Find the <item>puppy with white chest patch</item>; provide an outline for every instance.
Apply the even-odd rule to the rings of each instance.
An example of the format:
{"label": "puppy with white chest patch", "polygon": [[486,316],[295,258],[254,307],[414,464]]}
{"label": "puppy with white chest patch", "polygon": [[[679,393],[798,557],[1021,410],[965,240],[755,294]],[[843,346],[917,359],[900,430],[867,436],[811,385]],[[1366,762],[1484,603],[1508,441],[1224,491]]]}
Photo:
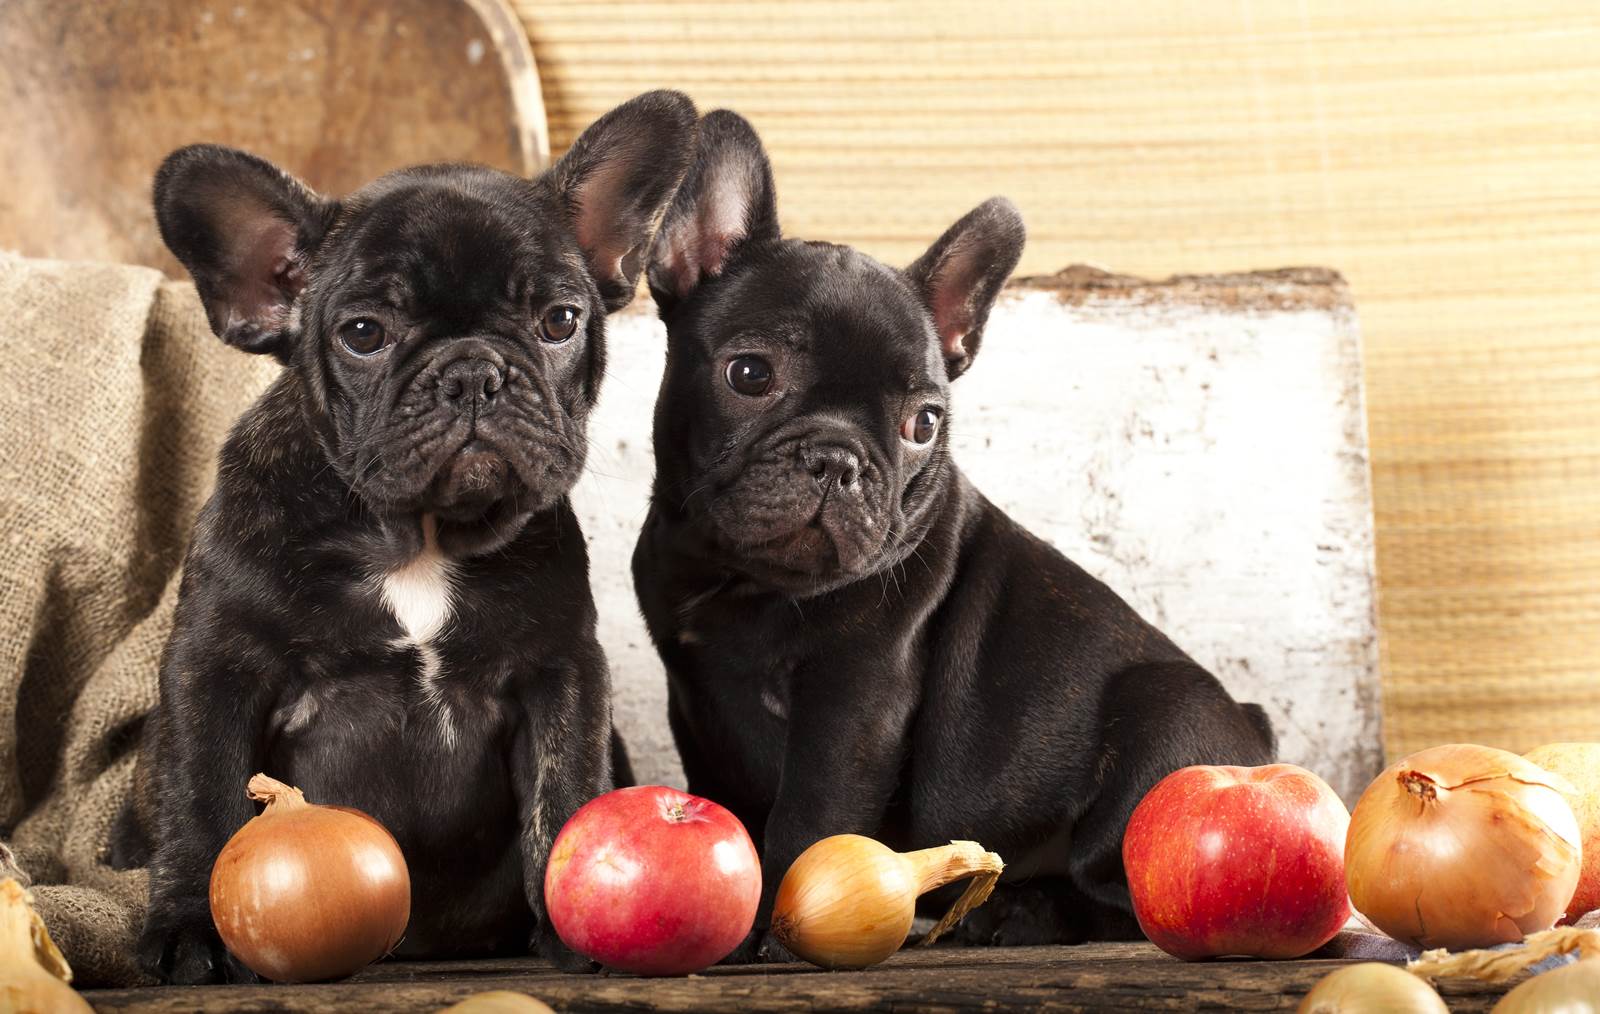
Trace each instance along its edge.
{"label": "puppy with white chest patch", "polygon": [[542,883],[550,842],[573,810],[614,783],[609,674],[596,634],[585,544],[567,497],[585,461],[585,427],[603,374],[605,317],[631,300],[649,238],[691,157],[696,113],[684,95],[655,91],[622,105],[592,125],[559,163],[533,181],[475,166],[441,165],[397,171],[340,200],[324,199],[257,157],[201,145],[172,154],[156,176],[155,207],[164,240],[193,276],[214,331],[232,346],[277,357],[287,368],[235,427],[221,454],[216,491],[197,518],[147,744],[154,800],[131,809],[114,844],[114,861],[136,864],[148,842],[152,884],[141,957],[161,979],[185,983],[251,978],[222,948],[207,910],[208,873],[221,846],[254,812],[243,787],[256,770],[300,786],[316,802],[354,806],[382,821],[402,846],[413,880],[411,921],[399,953],[416,957],[525,951],[532,944],[565,967],[582,967],[543,919]]}

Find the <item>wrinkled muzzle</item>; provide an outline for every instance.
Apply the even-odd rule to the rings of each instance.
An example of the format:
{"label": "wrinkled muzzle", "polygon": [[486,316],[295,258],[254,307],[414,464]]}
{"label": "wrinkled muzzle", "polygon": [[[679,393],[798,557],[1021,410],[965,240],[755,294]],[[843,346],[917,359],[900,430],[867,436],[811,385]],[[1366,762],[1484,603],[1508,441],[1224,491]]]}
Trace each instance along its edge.
{"label": "wrinkled muzzle", "polygon": [[889,535],[894,492],[861,440],[837,428],[779,434],[748,459],[729,483],[711,497],[706,511],[721,543],[734,554],[751,562],[795,574],[818,577],[867,573],[873,569]]}
{"label": "wrinkled muzzle", "polygon": [[422,511],[464,521],[509,509],[528,512],[546,507],[570,490],[582,465],[581,434],[543,377],[527,362],[481,339],[456,339],[443,346],[401,383],[389,412],[374,415],[356,458],[354,489],[367,501],[396,512]]}

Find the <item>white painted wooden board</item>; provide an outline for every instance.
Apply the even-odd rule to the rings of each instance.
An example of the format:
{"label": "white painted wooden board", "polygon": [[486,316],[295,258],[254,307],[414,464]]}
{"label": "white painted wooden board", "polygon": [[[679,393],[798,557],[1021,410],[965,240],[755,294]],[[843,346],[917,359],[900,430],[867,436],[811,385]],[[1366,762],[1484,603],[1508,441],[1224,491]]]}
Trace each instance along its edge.
{"label": "white painted wooden board", "polygon": [[[981,354],[955,388],[950,419],[955,458],[988,497],[1115,589],[1223,680],[1236,696],[1264,704],[1279,732],[1282,759],[1312,768],[1351,802],[1381,765],[1372,525],[1357,321],[1342,283],[1329,272],[1310,270],[1144,283],[1079,269],[1008,289],[990,319]],[[608,377],[591,428],[590,464],[575,496],[591,549],[591,575],[600,615],[600,636],[613,668],[618,718],[641,782],[683,783],[665,717],[665,677],[639,617],[628,567],[652,477],[651,414],[664,360],[664,332],[647,298],[611,321]]]}

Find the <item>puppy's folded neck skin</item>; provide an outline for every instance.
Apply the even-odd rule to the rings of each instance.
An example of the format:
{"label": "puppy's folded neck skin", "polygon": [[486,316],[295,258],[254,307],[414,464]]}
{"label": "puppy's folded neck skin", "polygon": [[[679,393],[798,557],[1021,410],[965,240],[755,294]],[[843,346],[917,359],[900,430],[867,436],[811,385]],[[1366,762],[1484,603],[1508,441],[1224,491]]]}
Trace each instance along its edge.
{"label": "puppy's folded neck skin", "polygon": [[697,158],[658,234],[647,276],[668,331],[668,364],[655,417],[655,510],[673,523],[657,527],[714,576],[718,568],[792,597],[810,597],[860,581],[901,582],[921,543],[961,486],[946,439],[951,385],[975,360],[990,307],[1021,253],[1024,230],[1016,209],[1002,197],[989,200],[956,223],[910,267],[897,270],[843,245],[783,239],[779,231],[770,166],[749,123],[720,110],[702,119]]}

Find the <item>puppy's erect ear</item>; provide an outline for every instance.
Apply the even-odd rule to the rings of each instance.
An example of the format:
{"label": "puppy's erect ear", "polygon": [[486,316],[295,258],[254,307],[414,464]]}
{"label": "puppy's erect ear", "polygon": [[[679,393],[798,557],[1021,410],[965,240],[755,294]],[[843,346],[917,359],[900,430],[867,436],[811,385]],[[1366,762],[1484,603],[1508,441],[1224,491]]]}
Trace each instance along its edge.
{"label": "puppy's erect ear", "polygon": [[659,306],[666,307],[688,295],[704,278],[718,276],[743,244],[778,239],[779,233],[771,165],[755,130],[742,116],[727,110],[715,110],[700,120],[694,163],[665,218],[652,248],[648,275],[651,291]]}
{"label": "puppy's erect ear", "polygon": [[690,98],[676,91],[662,90],[642,94],[608,112],[580,135],[566,155],[549,171],[557,194],[565,205],[608,310],[617,311],[632,299],[653,231],[688,168],[693,151],[696,112]]}
{"label": "puppy's erect ear", "polygon": [[291,304],[306,284],[305,268],[338,205],[320,198],[300,182],[264,160],[241,151],[213,145],[191,145],[170,154],[154,178],[154,209],[163,241],[193,277],[212,328],[224,341],[246,351],[271,354],[284,361],[289,355],[288,323]]}
{"label": "puppy's erect ear", "polygon": [[986,319],[999,291],[1017,264],[1025,242],[1025,229],[1018,209],[1004,197],[995,197],[978,206],[946,231],[907,271],[931,312],[942,347],[948,375],[952,380],[966,371],[978,351]]}

